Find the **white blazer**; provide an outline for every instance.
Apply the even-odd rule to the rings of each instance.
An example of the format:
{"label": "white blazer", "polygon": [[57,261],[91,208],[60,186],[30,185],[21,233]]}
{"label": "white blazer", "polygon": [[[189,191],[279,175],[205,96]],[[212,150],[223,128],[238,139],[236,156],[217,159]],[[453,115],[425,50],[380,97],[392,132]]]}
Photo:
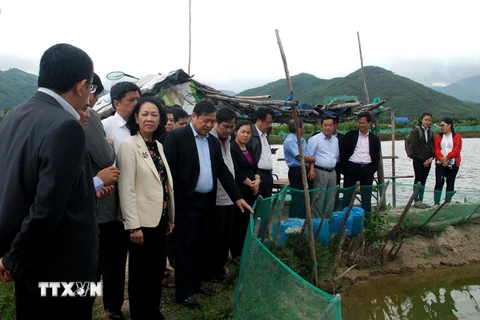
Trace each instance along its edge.
{"label": "white blazer", "polygon": [[[163,187],[159,175],[143,138],[138,132],[136,135],[129,138],[120,145],[117,156],[117,165],[121,173],[118,182],[120,206],[124,221],[124,226],[126,230],[142,227],[157,227],[160,221],[163,209]],[[160,155],[165,165],[168,178],[168,185],[169,195],[168,206],[169,222],[174,224],[174,198],[172,176],[161,144],[156,141]]]}

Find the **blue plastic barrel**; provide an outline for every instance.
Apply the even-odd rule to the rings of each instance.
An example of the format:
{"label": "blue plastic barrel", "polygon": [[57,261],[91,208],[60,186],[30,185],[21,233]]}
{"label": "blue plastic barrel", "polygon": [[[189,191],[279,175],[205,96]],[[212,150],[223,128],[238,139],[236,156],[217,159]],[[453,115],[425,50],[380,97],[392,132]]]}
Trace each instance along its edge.
{"label": "blue plastic barrel", "polygon": [[356,211],[352,209],[351,216],[352,214],[353,218],[352,235],[357,235],[361,233],[364,228],[364,220],[365,212],[362,208],[356,207],[355,206]]}
{"label": "blue plastic barrel", "polygon": [[344,212],[342,211],[336,211],[332,213],[331,224],[331,233],[338,233],[338,231],[343,220]]}
{"label": "blue plastic barrel", "polygon": [[[303,225],[304,219],[296,218],[290,218],[286,221],[282,221],[280,224],[280,228],[278,244],[283,244],[287,241],[288,233],[296,232],[299,232],[301,229]],[[273,237],[277,236],[276,235],[277,229],[277,223],[273,223]]]}
{"label": "blue plastic barrel", "polygon": [[[328,245],[330,240],[330,234],[329,221],[325,219],[325,220],[322,225],[319,235],[315,240],[324,244],[324,245]],[[323,219],[317,218],[313,219],[312,218],[313,230],[314,234],[316,234],[322,220]]]}

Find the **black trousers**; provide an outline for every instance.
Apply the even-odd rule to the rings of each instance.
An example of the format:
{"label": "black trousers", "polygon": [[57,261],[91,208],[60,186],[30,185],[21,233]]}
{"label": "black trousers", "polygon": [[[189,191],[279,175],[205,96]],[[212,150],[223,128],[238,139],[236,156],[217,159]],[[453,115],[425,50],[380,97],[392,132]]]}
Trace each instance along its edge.
{"label": "black trousers", "polygon": [[225,206],[214,206],[213,228],[209,248],[209,257],[206,262],[207,266],[205,274],[202,278],[205,280],[209,280],[217,277],[226,275],[226,272],[224,268],[228,259],[229,251],[229,246],[231,238],[232,228],[232,224],[234,205],[229,205]]}
{"label": "black trousers", "polygon": [[[16,313],[16,320],[50,319],[55,320],[71,319],[74,320],[91,320],[94,298],[64,297],[41,297],[39,291],[35,292],[30,290],[23,280],[15,280],[15,287]],[[58,294],[61,295],[64,289],[60,288]]]}
{"label": "black trousers", "polygon": [[431,166],[426,167],[423,165],[423,161],[419,159],[415,158],[413,160],[414,176],[415,174],[414,180],[414,184],[417,184],[419,181],[422,186],[424,187],[420,189],[420,190],[415,200],[416,201],[423,201],[426,181],[429,174],[429,173]]}
{"label": "black trousers", "polygon": [[160,307],[162,288],[162,281],[166,263],[166,243],[167,221],[168,217],[164,216],[157,227],[151,228],[141,227],[144,239],[143,245],[141,245],[130,242],[129,249],[129,278],[128,289],[131,319],[146,320],[148,319],[157,320],[165,319],[160,311]]}
{"label": "black trousers", "polygon": [[181,301],[193,295],[193,290],[201,287],[201,278],[206,274],[205,270],[206,266],[205,260],[209,255],[209,247],[213,224],[214,197],[208,196],[204,197],[194,194],[191,200],[176,207],[175,233],[176,247],[175,269],[176,297],[177,301]]}
{"label": "black trousers", "polygon": [[446,200],[451,194],[455,188],[454,186],[456,177],[460,168],[454,164],[451,169],[447,165],[447,167],[440,165],[436,165],[435,171],[436,181],[434,191],[434,203],[439,205],[440,201],[443,187],[446,179]]}
{"label": "black trousers", "polygon": [[263,198],[267,198],[272,196],[273,180],[272,174],[272,170],[267,170],[259,169],[260,178],[261,180],[259,188],[259,193],[257,193],[263,197]]}
{"label": "black trousers", "polygon": [[128,233],[124,230],[124,226],[122,222],[118,220],[99,224],[99,253],[98,276],[98,282],[102,277],[103,287],[103,301],[104,309],[108,311],[120,311],[124,301],[125,280],[126,262],[129,239]]}
{"label": "black trousers", "polygon": [[[301,167],[289,167],[288,176],[289,182],[289,186],[294,189],[298,189],[300,191],[292,191],[291,194],[292,198],[290,203],[289,212],[289,217],[291,218],[296,217],[305,219],[306,215],[305,202],[305,197],[303,191],[303,183],[301,171]],[[307,180],[309,189],[313,189],[313,183],[311,180]],[[308,168],[306,168],[308,174]]]}
{"label": "black trousers", "polygon": [[374,174],[377,168],[373,168],[373,164],[363,165],[357,164],[352,162],[348,162],[348,163],[344,177],[344,188],[349,190],[344,190],[343,205],[344,207],[348,206],[354,190],[353,186],[355,186],[356,181],[360,181],[360,191],[362,206],[366,213],[371,212],[371,208],[372,186],[373,182]]}

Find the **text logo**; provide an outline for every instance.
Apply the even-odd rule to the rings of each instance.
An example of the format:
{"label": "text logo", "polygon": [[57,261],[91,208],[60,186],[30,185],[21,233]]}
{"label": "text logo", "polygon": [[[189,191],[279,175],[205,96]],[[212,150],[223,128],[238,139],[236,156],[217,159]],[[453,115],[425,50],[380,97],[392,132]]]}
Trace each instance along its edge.
{"label": "text logo", "polygon": [[39,282],[38,286],[40,289],[40,295],[43,297],[51,296],[52,297],[93,297],[102,295],[102,282]]}

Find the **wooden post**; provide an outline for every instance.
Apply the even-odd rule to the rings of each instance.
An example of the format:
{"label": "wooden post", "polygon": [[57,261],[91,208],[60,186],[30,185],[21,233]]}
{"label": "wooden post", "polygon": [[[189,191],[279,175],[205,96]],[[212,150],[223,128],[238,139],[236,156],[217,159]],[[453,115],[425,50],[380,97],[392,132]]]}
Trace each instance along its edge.
{"label": "wooden post", "polygon": [[[278,196],[275,196],[271,202],[271,206],[272,206],[269,212],[269,214],[267,218],[266,223],[265,229],[262,236],[261,241],[263,244],[269,229],[269,226],[271,222],[275,208],[278,198]],[[283,195],[285,198],[286,192]]]}
{"label": "wooden post", "polygon": [[365,75],[363,65],[363,59],[362,54],[360,38],[359,33],[357,30],[357,35],[359,50],[361,66],[361,70],[362,82],[363,84],[366,102],[366,104],[369,104],[370,102],[369,94],[368,89],[366,83]]}
{"label": "wooden post", "polygon": [[189,52],[188,69],[188,75],[190,75],[191,65],[191,30],[191,0],[189,0]]}
{"label": "wooden post", "polygon": [[253,235],[256,237],[258,236],[258,234],[261,224],[261,218],[256,218],[255,222]]}
{"label": "wooden post", "polygon": [[331,196],[329,201],[324,211],[318,228],[316,231],[315,235],[315,239],[317,239],[319,237],[324,221],[325,220],[328,213],[329,208],[332,203],[333,200],[334,202],[339,188],[338,187],[334,190],[336,191]]}
{"label": "wooden post", "polygon": [[280,230],[281,222],[281,214],[284,204],[287,192],[285,191],[282,197],[280,205],[278,217],[277,224],[277,228],[276,233],[274,238],[273,247],[275,247],[278,243]]}
{"label": "wooden post", "polygon": [[473,212],[466,220],[469,220],[477,211],[480,207],[480,205],[478,206],[477,207]]}
{"label": "wooden post", "polygon": [[391,122],[392,142],[391,146],[392,150],[392,183],[393,181],[392,190],[392,205],[394,209],[396,206],[396,186],[395,184],[396,180],[395,173],[396,175],[395,168],[395,135],[396,125],[394,111],[391,111]]}
{"label": "wooden post", "polygon": [[[297,141],[300,159],[301,167],[302,178],[304,190],[305,203],[306,213],[306,219],[308,222],[309,243],[311,254],[311,261],[314,266],[317,262],[316,263],[315,247],[313,229],[311,212],[309,191],[305,166],[305,161],[303,155],[303,151],[299,129],[298,122],[298,116],[296,110],[296,103],[292,107],[292,119],[293,119],[296,131]],[[287,62],[279,34],[279,32],[276,28],[275,32],[281,55],[284,67],[289,95],[293,95],[293,90],[289,74]],[[314,284],[318,286],[318,275],[317,268],[313,268],[313,272]]]}
{"label": "wooden post", "polygon": [[345,214],[341,226],[340,224],[339,232],[343,232],[343,230],[345,226],[349,216],[355,200],[356,196],[359,193],[360,189],[360,183],[361,182],[357,181],[355,187],[355,188],[350,200],[349,206]]}
{"label": "wooden post", "polygon": [[[390,181],[387,181],[381,193],[380,199],[379,203],[383,203],[386,197],[386,192],[388,188]],[[380,212],[381,206],[378,206],[376,212],[378,213]]]}
{"label": "wooden post", "polygon": [[[312,203],[311,208],[315,208],[318,201],[323,193],[323,190],[320,190],[316,195]],[[302,235],[304,233],[306,228],[307,228],[307,220],[305,220],[301,230]]]}

